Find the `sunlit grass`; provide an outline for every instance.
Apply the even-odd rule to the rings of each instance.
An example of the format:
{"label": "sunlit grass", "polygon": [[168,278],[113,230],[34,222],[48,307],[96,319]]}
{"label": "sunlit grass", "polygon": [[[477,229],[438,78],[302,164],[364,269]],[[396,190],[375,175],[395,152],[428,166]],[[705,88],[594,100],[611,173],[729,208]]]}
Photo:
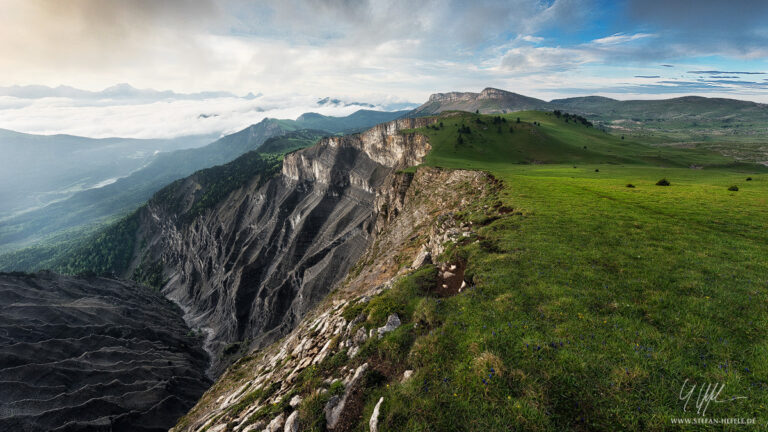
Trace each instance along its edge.
{"label": "sunlit grass", "polygon": [[[440,299],[432,329],[403,327],[415,337],[412,346],[396,345],[415,374],[410,381],[368,390],[365,422],[379,396],[385,396],[380,430],[488,431],[493,430],[664,430],[672,428],[669,418],[695,415],[694,400],[685,414],[678,396],[683,382],[726,384],[720,399],[743,395],[746,399],[710,405],[707,417],[758,417],[758,424],[766,424],[768,353],[768,219],[765,212],[768,196],[768,177],[757,168],[734,164],[728,168],[688,169],[689,165],[728,165],[732,162],[714,153],[648,147],[581,126],[557,124],[557,120],[542,113],[507,114],[506,129],[521,115],[519,130],[499,133],[495,125],[476,133],[472,115],[461,117],[475,134],[466,147],[454,145],[461,120],[446,118],[442,129],[420,131],[430,136],[434,150],[426,163],[447,168],[484,169],[503,181],[504,188],[495,198],[514,211],[476,231],[483,240],[450,249],[449,255],[465,257],[474,287],[452,298]],[[377,304],[414,303],[394,290]],[[655,186],[660,178],[668,178],[671,187]],[[519,162],[561,162],[557,164],[523,164]],[[726,190],[738,184],[738,193]],[[535,120],[541,127],[524,123]]]}

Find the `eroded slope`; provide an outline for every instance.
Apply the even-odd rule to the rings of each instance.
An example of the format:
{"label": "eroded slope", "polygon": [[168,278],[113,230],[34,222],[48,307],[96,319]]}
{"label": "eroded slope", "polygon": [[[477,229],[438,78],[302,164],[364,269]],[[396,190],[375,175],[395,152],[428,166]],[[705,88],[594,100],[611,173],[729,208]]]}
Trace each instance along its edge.
{"label": "eroded slope", "polygon": [[[460,269],[463,282],[463,263],[445,256],[445,248],[454,242],[476,241],[473,226],[454,217],[461,211],[479,206],[482,200],[495,191],[495,181],[484,173],[471,171],[446,171],[423,167],[415,173],[401,173],[390,176],[376,194],[375,205],[377,217],[372,233],[374,239],[358,263],[325,301],[311,311],[289,335],[264,350],[256,350],[233,365],[174,430],[242,431],[265,430],[352,430],[370,417],[366,391],[400,379],[407,363],[385,353],[394,345],[413,343],[414,338],[428,334],[429,328],[422,320],[419,310],[430,306],[408,306],[403,310],[389,307],[397,303],[390,298],[410,289],[414,278],[419,279],[428,305],[444,295],[441,291]],[[420,296],[408,294],[408,303],[419,302]],[[467,289],[467,283],[459,283],[458,289]]]}
{"label": "eroded slope", "polygon": [[0,429],[8,431],[94,430],[137,431],[165,430],[194,403],[211,383],[203,374],[209,359],[201,348],[200,339],[190,335],[178,308],[156,293],[132,283],[101,278],[78,278],[41,273],[36,275],[0,275]]}

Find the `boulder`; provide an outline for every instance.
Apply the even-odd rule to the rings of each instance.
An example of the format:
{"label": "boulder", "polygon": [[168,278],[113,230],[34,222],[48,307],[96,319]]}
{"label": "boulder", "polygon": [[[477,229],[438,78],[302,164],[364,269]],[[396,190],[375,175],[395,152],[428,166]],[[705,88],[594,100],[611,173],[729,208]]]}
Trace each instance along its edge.
{"label": "boulder", "polygon": [[302,398],[298,395],[294,395],[289,402],[289,404],[292,408],[296,409],[301,403],[302,402]]}
{"label": "boulder", "polygon": [[383,335],[396,329],[402,324],[397,314],[391,314],[388,318],[386,324],[382,327],[377,328],[378,337],[380,338],[384,336]]}
{"label": "boulder", "polygon": [[358,330],[355,334],[352,340],[352,341],[355,346],[359,346],[363,344],[367,339],[367,335],[365,329],[362,327],[358,329]]}
{"label": "boulder", "polygon": [[282,432],[284,426],[285,420],[284,413],[281,413],[276,417],[269,423],[264,431],[267,432]]}
{"label": "boulder", "polygon": [[414,260],[411,266],[412,268],[417,269],[423,266],[423,265],[431,263],[431,256],[424,246],[418,254]]}

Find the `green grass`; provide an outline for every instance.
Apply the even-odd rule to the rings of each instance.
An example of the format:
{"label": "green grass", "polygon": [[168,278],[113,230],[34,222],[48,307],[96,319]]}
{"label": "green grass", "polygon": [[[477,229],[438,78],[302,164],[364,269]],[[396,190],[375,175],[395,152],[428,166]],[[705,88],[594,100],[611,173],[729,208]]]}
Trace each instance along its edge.
{"label": "green grass", "polygon": [[[512,123],[520,131],[498,133],[494,124],[486,130],[475,128],[474,114],[442,119],[444,128],[419,130],[430,136],[434,151],[427,157],[426,165],[486,170],[504,182],[503,190],[483,204],[492,208],[495,200],[515,210],[477,229],[477,237],[447,252],[465,258],[475,287],[449,299],[432,299],[422,289],[394,289],[368,308],[381,307],[377,321],[392,309],[405,311],[403,330],[410,338],[392,333],[375,343],[381,351],[390,337],[411,342],[389,344],[394,356],[416,372],[412,380],[368,390],[362,422],[366,423],[378,397],[385,396],[379,430],[395,431],[618,430],[671,430],[670,417],[695,417],[695,394],[686,414],[678,397],[683,382],[726,384],[720,400],[742,395],[747,399],[710,404],[706,417],[754,417],[761,426],[768,422],[768,217],[768,177],[761,168],[738,164],[708,151],[656,148],[574,124],[564,124],[544,113],[507,114],[506,130],[512,119],[541,122],[541,126]],[[464,147],[454,145],[462,121],[473,130]],[[481,205],[459,216],[467,219],[488,220]],[[431,329],[414,330],[413,322],[427,316]],[[654,185],[662,177],[672,182],[668,188]],[[692,164],[711,167],[690,170]],[[739,192],[726,190],[736,184]]]}

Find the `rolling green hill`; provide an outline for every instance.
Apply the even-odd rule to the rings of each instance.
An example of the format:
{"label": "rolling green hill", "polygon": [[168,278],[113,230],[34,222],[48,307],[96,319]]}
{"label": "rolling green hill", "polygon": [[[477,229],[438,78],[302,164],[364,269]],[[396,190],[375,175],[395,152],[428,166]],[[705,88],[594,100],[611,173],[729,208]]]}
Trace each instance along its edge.
{"label": "rolling green hill", "polygon": [[709,98],[693,96],[661,100],[634,100],[622,101],[600,97],[582,97],[554,100],[549,103],[569,111],[580,113],[618,132],[624,132],[653,137],[657,140],[716,141],[738,141],[761,140],[768,136],[768,105],[747,101],[719,98]]}
{"label": "rolling green hill", "polygon": [[[594,127],[556,117],[553,113],[536,111],[524,111],[511,114],[494,116],[457,112],[446,113],[437,127],[419,131],[429,136],[434,151],[427,156],[427,164],[450,167],[456,164],[483,166],[488,163],[521,164],[563,163],[568,164],[652,164],[669,167],[712,166],[742,166],[738,162],[712,151],[658,147],[645,144],[642,139],[626,138],[607,133]],[[749,164],[743,164],[751,169],[761,169]]]}
{"label": "rolling green hill", "polygon": [[507,91],[487,87],[479,93],[464,92],[442,93],[433,94],[428,101],[408,114],[412,116],[426,116],[453,110],[497,114],[533,109],[550,111],[559,110],[584,115],[598,127],[618,135],[632,136],[647,142],[665,146],[692,147],[714,151],[749,162],[768,162],[768,147],[764,144],[768,136],[768,105],[747,101],[719,98],[710,98],[693,96],[658,100],[618,100],[597,96],[592,96],[557,99],[548,102]]}

